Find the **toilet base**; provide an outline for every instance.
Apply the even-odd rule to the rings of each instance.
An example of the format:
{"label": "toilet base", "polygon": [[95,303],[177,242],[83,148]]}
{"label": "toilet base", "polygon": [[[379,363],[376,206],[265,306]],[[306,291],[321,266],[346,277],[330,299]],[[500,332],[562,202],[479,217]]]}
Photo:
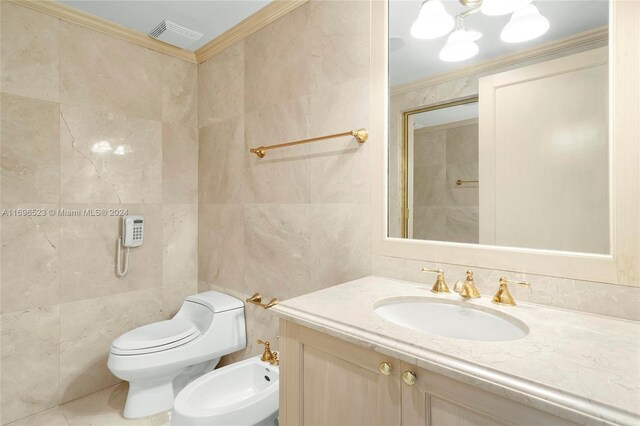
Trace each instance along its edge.
{"label": "toilet base", "polygon": [[173,406],[174,395],[172,381],[164,378],[164,380],[148,381],[143,382],[129,383],[129,388],[123,414],[125,418],[138,418],[153,415],[165,411],[171,410]]}

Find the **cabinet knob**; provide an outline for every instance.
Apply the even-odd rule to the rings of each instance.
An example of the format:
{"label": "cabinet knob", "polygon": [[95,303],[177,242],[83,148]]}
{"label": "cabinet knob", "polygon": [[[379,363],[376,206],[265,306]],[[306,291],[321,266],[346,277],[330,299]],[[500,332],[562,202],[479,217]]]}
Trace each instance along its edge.
{"label": "cabinet knob", "polygon": [[386,362],[381,362],[379,368],[380,373],[386,376],[390,375],[392,370],[392,367],[390,363]]}
{"label": "cabinet knob", "polygon": [[417,379],[415,373],[408,371],[407,371],[403,373],[402,378],[403,380],[406,384],[411,386],[415,384]]}

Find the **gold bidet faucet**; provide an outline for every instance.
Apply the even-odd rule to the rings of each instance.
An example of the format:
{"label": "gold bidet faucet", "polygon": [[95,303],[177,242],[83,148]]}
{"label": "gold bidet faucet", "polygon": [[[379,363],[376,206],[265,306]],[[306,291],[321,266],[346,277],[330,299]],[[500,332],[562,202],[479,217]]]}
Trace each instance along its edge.
{"label": "gold bidet faucet", "polygon": [[508,283],[516,284],[527,287],[531,285],[527,282],[523,282],[507,280],[505,277],[501,277],[499,281],[499,288],[497,292],[494,296],[492,300],[493,303],[501,305],[516,306],[516,303],[510,292],[508,288]]}
{"label": "gold bidet faucet", "polygon": [[428,272],[437,273],[436,281],[432,287],[431,292],[436,293],[450,293],[449,289],[445,281],[444,276],[444,271],[439,269],[434,269],[422,268],[421,272]]}
{"label": "gold bidet faucet", "polygon": [[270,346],[270,341],[263,341],[259,338],[257,341],[258,344],[264,344],[265,347],[260,359],[264,362],[268,362],[272,365],[279,365],[278,351],[271,351]]}
{"label": "gold bidet faucet", "polygon": [[460,296],[466,299],[473,299],[481,297],[480,293],[477,288],[474,280],[472,271],[466,271],[466,278],[462,285],[460,292]]}

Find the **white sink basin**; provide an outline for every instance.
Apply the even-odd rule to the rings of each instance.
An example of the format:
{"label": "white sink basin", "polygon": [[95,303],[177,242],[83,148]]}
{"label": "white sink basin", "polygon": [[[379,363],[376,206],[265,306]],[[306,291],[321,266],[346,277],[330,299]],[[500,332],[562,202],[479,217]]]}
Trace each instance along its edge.
{"label": "white sink basin", "polygon": [[469,340],[486,341],[506,341],[520,339],[528,334],[528,327],[521,321],[513,317],[491,309],[456,301],[426,298],[415,300],[388,300],[379,302],[374,309],[376,314],[388,321],[410,329],[443,336]]}

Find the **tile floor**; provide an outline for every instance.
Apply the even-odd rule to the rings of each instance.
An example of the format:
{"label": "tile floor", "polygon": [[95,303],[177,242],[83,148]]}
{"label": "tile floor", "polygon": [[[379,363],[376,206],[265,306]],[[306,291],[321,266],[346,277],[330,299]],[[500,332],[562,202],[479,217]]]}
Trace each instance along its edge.
{"label": "tile floor", "polygon": [[91,425],[110,426],[168,426],[170,417],[168,412],[140,419],[129,420],[122,417],[122,412],[128,389],[128,383],[124,382],[36,414],[11,423],[5,426],[87,426]]}

